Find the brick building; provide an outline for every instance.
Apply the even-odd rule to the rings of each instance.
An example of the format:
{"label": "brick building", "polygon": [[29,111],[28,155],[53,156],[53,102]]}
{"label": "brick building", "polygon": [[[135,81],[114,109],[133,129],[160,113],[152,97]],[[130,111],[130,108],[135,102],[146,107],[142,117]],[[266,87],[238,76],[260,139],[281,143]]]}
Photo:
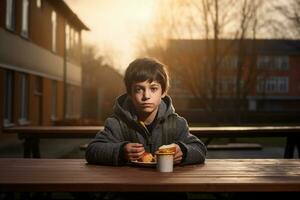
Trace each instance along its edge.
{"label": "brick building", "polygon": [[17,125],[50,125],[56,120],[60,120],[64,118],[76,118],[81,116],[81,79],[82,75],[80,63],[81,39],[81,30],[90,30],[68,6],[63,0],[4,0],[0,2],[0,81],[1,85],[0,90],[0,119],[5,127]]}
{"label": "brick building", "polygon": [[[201,94],[205,94],[208,102],[211,98],[211,94],[209,90],[212,84],[212,67],[216,62],[218,66],[217,93],[217,111],[228,111],[233,110],[235,106],[234,101],[236,97],[238,68],[241,68],[240,80],[241,88],[240,95],[244,95],[242,111],[247,112],[295,112],[300,111],[300,40],[282,40],[272,39],[242,40],[244,41],[225,39],[218,40],[218,60],[214,63],[212,59],[214,40],[170,40],[166,51],[165,62],[170,65],[173,76],[173,84],[170,91],[173,97],[176,108],[180,110],[199,111],[205,109],[201,103]],[[198,98],[187,88],[192,88],[194,83],[198,88],[202,87],[202,91],[199,92]],[[187,85],[189,78],[184,76],[190,76],[190,79],[199,79]]]}

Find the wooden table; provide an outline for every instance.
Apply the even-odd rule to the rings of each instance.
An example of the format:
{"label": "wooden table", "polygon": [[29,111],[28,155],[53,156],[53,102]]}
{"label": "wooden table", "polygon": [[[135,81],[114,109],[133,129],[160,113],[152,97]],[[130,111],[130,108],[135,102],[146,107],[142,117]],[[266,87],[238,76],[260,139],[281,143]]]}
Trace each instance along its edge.
{"label": "wooden table", "polygon": [[21,159],[0,159],[0,192],[94,192],[109,191],[128,192],[132,191],[149,192],[159,191],[180,192],[253,192],[257,191],[270,192],[300,192],[300,160],[296,159],[208,159],[204,165],[175,166],[173,173],[163,173],[157,172],[155,168],[147,168],[127,166],[120,167],[88,165],[85,160],[79,159]]}
{"label": "wooden table", "polygon": [[[203,138],[217,138],[221,137],[225,138],[252,137],[284,137],[289,138],[285,149],[284,158],[292,158],[293,156],[295,144],[300,149],[300,126],[236,126],[226,127],[190,127],[190,132],[198,137]],[[17,127],[5,128],[2,132],[9,133],[18,133],[19,138],[24,140],[24,157],[31,157],[38,158],[40,157],[39,142],[40,138],[94,138],[97,132],[103,130],[103,126],[26,126],[22,127]]]}

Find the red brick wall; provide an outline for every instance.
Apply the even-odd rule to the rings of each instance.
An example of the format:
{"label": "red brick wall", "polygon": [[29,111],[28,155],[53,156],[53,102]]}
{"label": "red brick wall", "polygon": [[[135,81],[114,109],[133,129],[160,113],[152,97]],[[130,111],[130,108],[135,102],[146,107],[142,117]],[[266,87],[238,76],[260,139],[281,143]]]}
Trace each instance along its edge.
{"label": "red brick wall", "polygon": [[289,78],[289,96],[300,96],[300,56],[291,56],[290,58]]}

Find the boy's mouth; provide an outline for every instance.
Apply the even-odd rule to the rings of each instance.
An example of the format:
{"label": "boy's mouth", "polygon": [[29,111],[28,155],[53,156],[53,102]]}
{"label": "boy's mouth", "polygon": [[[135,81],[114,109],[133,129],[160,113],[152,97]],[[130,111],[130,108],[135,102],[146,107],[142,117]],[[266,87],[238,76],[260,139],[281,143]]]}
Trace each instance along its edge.
{"label": "boy's mouth", "polygon": [[141,105],[141,107],[153,107],[153,104],[151,103],[143,103],[139,105]]}

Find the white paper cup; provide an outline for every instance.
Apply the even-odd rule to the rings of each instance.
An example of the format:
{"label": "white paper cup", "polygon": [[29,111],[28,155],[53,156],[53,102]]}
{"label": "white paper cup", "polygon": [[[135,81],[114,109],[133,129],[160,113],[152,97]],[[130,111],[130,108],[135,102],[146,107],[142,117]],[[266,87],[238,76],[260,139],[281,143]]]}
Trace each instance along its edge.
{"label": "white paper cup", "polygon": [[157,165],[157,170],[160,172],[173,172],[173,163],[174,153],[156,153]]}

